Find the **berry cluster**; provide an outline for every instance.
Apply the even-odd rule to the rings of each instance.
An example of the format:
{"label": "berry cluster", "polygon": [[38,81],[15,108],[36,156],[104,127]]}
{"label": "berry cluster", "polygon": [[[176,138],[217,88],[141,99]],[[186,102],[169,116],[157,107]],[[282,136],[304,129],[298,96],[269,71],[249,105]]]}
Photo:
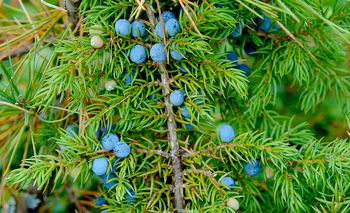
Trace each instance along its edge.
{"label": "berry cluster", "polygon": [[[104,187],[108,190],[114,187],[118,184],[115,173],[118,169],[117,163],[117,159],[125,158],[129,155],[131,151],[130,146],[126,143],[120,140],[116,134],[108,132],[109,127],[108,126],[97,130],[95,134],[97,139],[101,139],[101,144],[103,149],[107,151],[112,151],[116,157],[111,161],[112,167],[108,172],[109,163],[108,159],[104,157],[94,159],[92,163],[92,170],[95,175],[100,178]],[[135,200],[135,192],[131,188],[127,188],[125,194],[125,198],[127,202],[131,202]],[[97,197],[95,201],[95,206],[101,206],[108,202],[102,197]],[[116,126],[114,124],[111,126],[111,130],[115,130]]]}
{"label": "berry cluster", "polygon": [[[262,19],[258,18],[259,19],[255,20],[255,24],[259,29],[260,30],[265,33],[271,33],[276,32],[280,29],[279,28],[276,24],[273,24],[272,20],[268,17],[265,14]],[[227,59],[231,61],[234,65],[236,69],[243,71],[246,76],[250,76],[250,68],[247,64],[243,63],[237,63],[239,62],[237,53],[233,51],[231,51],[227,53]],[[256,48],[255,44],[251,42],[247,42],[244,46],[244,53],[249,56],[254,56],[256,53]],[[237,23],[231,35],[231,37],[235,39],[240,37],[242,34],[244,25],[241,21],[241,23]]]}
{"label": "berry cluster", "polygon": [[[146,50],[149,46],[144,44],[142,39],[149,37],[149,33],[154,31],[156,40],[160,40],[165,37],[174,37],[182,31],[180,25],[173,12],[167,11],[162,11],[162,18],[159,17],[154,30],[147,31],[146,24],[142,21],[136,20],[131,23],[126,19],[118,19],[115,23],[114,27],[116,35],[123,39],[126,39],[131,36],[135,39],[140,39],[130,49],[128,56],[131,62],[138,64],[144,63],[148,57],[148,52],[152,61],[159,63],[167,61],[167,51],[165,45],[161,43],[150,45],[150,50]],[[104,150],[109,151],[113,151],[116,158],[126,158],[130,153],[130,146],[119,139],[117,135],[102,129],[95,133],[97,138],[102,136],[101,143]],[[99,177],[100,177],[105,188],[109,189],[117,184],[114,173],[117,168],[115,165],[115,158],[112,163],[112,170],[107,172],[109,161],[105,158],[96,158],[92,164],[92,171]],[[175,107],[179,107],[181,114],[184,118],[191,118],[191,111],[184,105],[185,97],[185,92],[181,90],[173,90],[169,97],[170,101]],[[232,126],[228,124],[223,124],[218,129],[218,135],[221,141],[225,143],[231,143],[235,136],[235,132]],[[236,69],[242,70],[246,76],[250,76],[250,70],[249,66],[243,63],[239,63],[239,55],[234,51],[229,51],[226,56],[227,60],[232,61]],[[95,48],[101,48],[103,45],[103,40],[100,36],[104,33],[98,24],[90,30],[91,40],[91,45]],[[244,164],[244,170],[247,175],[251,177],[255,177],[262,171],[258,160],[254,160]],[[278,29],[266,15],[261,19],[256,20],[256,24],[262,31],[266,33],[274,31]],[[237,185],[236,181],[230,176],[225,176],[220,179],[221,184],[225,186],[226,190],[230,190]],[[181,60],[185,57],[186,51],[177,51],[174,45],[174,49],[169,50],[170,56],[173,60]],[[252,43],[247,42],[244,46],[245,55],[252,56],[256,53],[256,46]],[[237,23],[231,35],[232,38],[238,38],[242,35],[243,27],[243,23]],[[131,84],[135,76],[135,72],[124,73],[123,82],[127,85]],[[239,208],[239,203],[235,198],[231,198],[227,201],[227,205],[236,210]],[[110,91],[115,89],[117,85],[114,80],[105,82],[105,90]],[[191,72],[192,68],[190,64],[186,62],[185,64],[180,64],[179,69],[184,73]],[[128,202],[133,202],[135,193],[132,189],[128,188],[126,194],[126,198]],[[98,197],[95,202],[95,206],[101,206],[107,202],[103,197]],[[78,131],[71,127],[66,131],[73,136]],[[153,100],[157,98],[157,94],[153,94],[147,98]],[[191,124],[186,124],[186,128],[191,131],[194,127]],[[193,102],[199,103],[203,99],[198,99]],[[202,94],[199,89],[198,94]],[[269,176],[273,175],[271,171]]]}

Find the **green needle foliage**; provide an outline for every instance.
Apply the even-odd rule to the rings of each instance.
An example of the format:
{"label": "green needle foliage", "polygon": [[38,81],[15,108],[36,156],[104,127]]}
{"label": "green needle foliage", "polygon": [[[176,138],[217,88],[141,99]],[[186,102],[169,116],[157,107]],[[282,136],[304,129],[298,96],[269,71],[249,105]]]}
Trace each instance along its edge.
{"label": "green needle foliage", "polygon": [[[259,1],[255,0],[157,1],[105,0],[81,0],[78,12],[83,22],[80,36],[68,29],[55,34],[54,44],[45,44],[40,38],[31,51],[14,65],[11,59],[1,65],[2,80],[0,86],[0,149],[4,180],[3,186],[23,191],[32,185],[46,193],[51,193],[63,186],[78,183],[81,190],[95,190],[108,201],[98,209],[113,212],[350,212],[350,145],[348,135],[326,139],[310,130],[311,114],[324,103],[334,99],[333,106],[341,108],[338,122],[349,126],[350,104],[350,78],[347,48],[350,42],[350,1],[333,0]],[[181,33],[162,41],[154,32],[154,21],[159,15],[157,4],[164,11],[169,10],[175,13],[181,27]],[[117,158],[112,152],[104,150],[95,132],[103,128],[108,132],[116,134],[131,147],[131,154],[125,158]],[[116,35],[113,24],[121,18],[131,21],[140,20],[146,25],[148,37],[140,38]],[[113,187],[107,189],[91,169],[93,160],[102,157],[108,158],[108,172],[112,172]],[[181,108],[170,105],[169,91],[182,90],[185,94],[185,105],[191,116],[183,117]],[[166,42],[168,60],[164,63],[153,62],[150,57],[151,45]],[[147,49],[148,60],[141,64],[132,63],[129,57],[131,48],[138,43]],[[97,24],[102,26],[104,47],[97,50],[91,46],[89,30]],[[218,128],[225,122],[234,128],[235,138],[229,143],[220,142]],[[263,170],[255,177],[248,176],[244,169],[245,164],[256,159]],[[251,69],[248,76],[226,57],[229,52],[237,52],[239,64],[247,64]],[[176,61],[170,58],[169,50],[176,50],[186,52],[184,60]],[[220,181],[225,176],[231,176],[237,184],[229,191]],[[270,17],[271,29],[262,31],[260,20],[265,16]],[[242,35],[234,38],[230,36],[238,24],[242,26]],[[65,130],[68,125],[77,125],[79,130],[75,135]],[[228,204],[229,197],[239,201],[239,211]],[[111,91],[105,90],[105,82],[115,80],[115,88]],[[125,73],[132,73],[131,84],[125,84]],[[132,200],[128,199],[130,188],[135,194]],[[248,54],[247,46],[254,47],[252,55]],[[177,184],[177,174],[181,177],[181,185]],[[174,167],[177,158],[181,168]],[[175,194],[180,187],[181,197]],[[184,208],[178,206],[179,198]],[[82,207],[76,204],[79,211],[83,211]],[[185,66],[187,73],[181,71]]]}

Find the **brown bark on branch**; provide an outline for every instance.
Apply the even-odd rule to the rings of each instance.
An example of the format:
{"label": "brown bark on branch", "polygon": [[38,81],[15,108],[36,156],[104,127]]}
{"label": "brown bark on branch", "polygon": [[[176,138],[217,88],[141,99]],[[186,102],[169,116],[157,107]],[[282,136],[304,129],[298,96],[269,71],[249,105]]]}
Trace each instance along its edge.
{"label": "brown bark on branch", "polygon": [[[172,169],[174,174],[173,177],[173,186],[174,184],[173,190],[175,202],[175,206],[176,212],[185,212],[184,207],[185,202],[183,196],[183,175],[181,167],[181,162],[179,156],[179,145],[177,140],[176,129],[176,123],[172,107],[169,96],[170,94],[170,81],[168,73],[166,69],[166,63],[158,63],[158,66],[161,72],[161,80],[162,92],[164,96],[165,113],[168,117],[167,123],[168,133],[168,140],[171,148],[170,155],[172,162]],[[146,5],[146,10],[149,20],[154,30],[156,20],[154,14],[150,5]],[[156,0],[157,6],[160,12],[160,6],[158,0]],[[162,24],[163,31],[164,29],[164,24],[161,16],[160,20]],[[163,41],[165,46],[167,41],[164,39]]]}

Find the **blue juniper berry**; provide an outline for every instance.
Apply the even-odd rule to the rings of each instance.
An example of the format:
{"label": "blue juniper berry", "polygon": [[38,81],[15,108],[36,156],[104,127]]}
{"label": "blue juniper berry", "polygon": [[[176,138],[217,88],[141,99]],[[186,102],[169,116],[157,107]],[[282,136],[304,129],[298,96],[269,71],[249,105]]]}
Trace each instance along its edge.
{"label": "blue juniper berry", "polygon": [[106,172],[108,168],[108,162],[106,158],[97,158],[93,160],[92,165],[92,170],[96,175],[101,176],[99,175],[104,175]]}
{"label": "blue juniper berry", "polygon": [[130,146],[124,142],[122,141],[116,143],[113,150],[114,150],[114,153],[117,158],[123,158],[127,157],[130,153]]}
{"label": "blue juniper berry", "polygon": [[171,92],[170,97],[170,101],[174,106],[178,106],[182,105],[182,104],[184,101],[184,92],[179,90],[174,90],[176,91]]}
{"label": "blue juniper berry", "polygon": [[141,45],[137,44],[131,48],[129,57],[131,61],[137,64],[141,64],[142,63],[146,60],[147,56],[147,53],[145,47]]}
{"label": "blue juniper berry", "polygon": [[230,125],[226,124],[225,124],[221,126],[220,125],[219,131],[218,133],[221,141],[227,143],[231,142],[233,139],[235,135],[234,130]]}
{"label": "blue juniper berry", "polygon": [[131,31],[132,36],[136,38],[139,37],[143,37],[145,35],[146,31],[146,27],[144,23],[140,21],[134,21],[131,26],[132,26],[132,33]]}
{"label": "blue juniper berry", "polygon": [[119,35],[128,36],[130,33],[131,29],[131,25],[129,21],[125,19],[120,19],[116,21],[115,26],[115,30],[117,35]]}
{"label": "blue juniper berry", "polygon": [[152,46],[150,51],[150,55],[153,61],[158,62],[162,62],[166,61],[166,53],[165,46],[163,44],[157,43],[159,44],[156,44]]}
{"label": "blue juniper berry", "polygon": [[259,164],[259,161],[258,160],[254,160],[252,161],[251,161],[245,164],[244,169],[245,172],[248,176],[253,177],[259,174],[261,170],[261,168]]}
{"label": "blue juniper berry", "polygon": [[113,150],[114,147],[117,142],[119,142],[119,138],[116,134],[110,133],[109,133],[104,136],[103,137],[101,141],[102,145],[102,147],[106,150],[110,151]]}

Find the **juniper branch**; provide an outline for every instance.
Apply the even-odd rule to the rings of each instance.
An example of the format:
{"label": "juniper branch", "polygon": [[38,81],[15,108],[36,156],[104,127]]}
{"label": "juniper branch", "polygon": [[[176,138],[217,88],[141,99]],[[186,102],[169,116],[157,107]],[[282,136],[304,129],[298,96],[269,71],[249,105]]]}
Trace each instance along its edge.
{"label": "juniper branch", "polygon": [[68,16],[68,21],[72,24],[71,29],[76,29],[76,27],[79,21],[79,10],[78,10],[80,2],[79,0],[63,0],[63,4],[65,9],[67,10]]}
{"label": "juniper branch", "polygon": [[[173,180],[174,187],[173,191],[175,196],[175,207],[177,212],[184,212],[184,199],[182,194],[183,184],[183,176],[181,168],[181,164],[179,156],[178,157],[179,151],[179,145],[177,140],[176,129],[176,124],[172,108],[172,104],[170,102],[169,96],[170,94],[169,77],[168,73],[166,69],[165,63],[158,63],[159,68],[161,72],[161,80],[162,92],[164,96],[165,114],[168,115],[167,125],[168,129],[168,139],[171,147],[170,156],[172,160],[172,168],[174,173]],[[151,7],[147,4],[147,12],[149,20],[154,29],[155,23],[155,17]],[[160,6],[158,0],[157,2],[158,10],[160,10]],[[160,17],[162,25],[163,24],[162,17]]]}

